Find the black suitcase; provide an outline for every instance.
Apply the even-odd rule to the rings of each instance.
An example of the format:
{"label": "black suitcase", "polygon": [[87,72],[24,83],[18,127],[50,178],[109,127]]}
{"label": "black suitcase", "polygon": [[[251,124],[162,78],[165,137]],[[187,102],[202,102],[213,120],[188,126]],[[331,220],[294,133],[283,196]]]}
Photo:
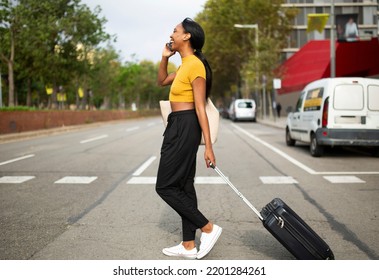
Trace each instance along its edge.
{"label": "black suitcase", "polygon": [[307,260],[333,260],[334,256],[332,251],[325,241],[319,237],[317,233],[312,230],[294,211],[279,198],[275,198],[261,210],[262,221],[265,228],[289,251],[298,259]]}
{"label": "black suitcase", "polygon": [[279,198],[275,198],[269,203],[259,212],[237,189],[221,171],[215,166],[212,163],[211,166],[238,195],[255,213],[262,222],[265,228],[291,253],[298,259],[305,260],[334,260],[334,256],[332,251],[325,241],[319,237],[317,233],[312,230],[294,211]]}

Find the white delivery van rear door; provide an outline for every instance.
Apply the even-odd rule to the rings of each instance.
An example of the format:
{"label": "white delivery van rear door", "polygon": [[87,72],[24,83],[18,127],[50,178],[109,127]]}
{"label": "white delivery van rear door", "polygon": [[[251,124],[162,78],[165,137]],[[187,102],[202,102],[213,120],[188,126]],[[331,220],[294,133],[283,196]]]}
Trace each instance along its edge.
{"label": "white delivery van rear door", "polygon": [[344,79],[339,81],[334,85],[334,89],[330,96],[331,101],[329,107],[329,117],[328,128],[355,129],[378,129],[379,121],[379,80],[377,84],[370,84],[369,80],[376,82],[375,80],[371,80],[360,78],[352,78],[350,79]]}

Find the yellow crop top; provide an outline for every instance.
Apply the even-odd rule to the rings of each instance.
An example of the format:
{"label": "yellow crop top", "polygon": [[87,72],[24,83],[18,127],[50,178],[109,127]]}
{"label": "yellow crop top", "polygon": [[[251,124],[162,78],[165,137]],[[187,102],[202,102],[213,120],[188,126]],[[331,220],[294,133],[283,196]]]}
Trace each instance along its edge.
{"label": "yellow crop top", "polygon": [[174,80],[171,86],[169,97],[169,100],[173,102],[194,102],[194,98],[192,86],[192,82],[198,77],[202,77],[202,78],[206,79],[206,73],[204,65],[201,60],[194,55],[190,55],[182,58],[182,65],[178,69]]}

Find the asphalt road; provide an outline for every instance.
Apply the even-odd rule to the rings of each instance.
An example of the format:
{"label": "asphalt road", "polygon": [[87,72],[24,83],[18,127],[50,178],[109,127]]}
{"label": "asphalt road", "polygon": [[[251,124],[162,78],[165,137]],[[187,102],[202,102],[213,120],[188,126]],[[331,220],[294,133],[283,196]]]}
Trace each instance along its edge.
{"label": "asphalt road", "polygon": [[[0,259],[31,259],[74,260],[78,259],[139,260],[170,260],[161,253],[161,248],[175,245],[181,241],[181,225],[179,216],[156,195],[154,183],[158,166],[163,127],[160,117],[156,117],[90,126],[77,130],[0,143]],[[284,130],[255,123],[234,123],[222,119],[218,140],[214,147],[218,166],[244,195],[259,209],[275,197],[280,197],[300,215],[331,247],[337,260],[356,260],[379,259],[379,203],[379,159],[372,157],[364,151],[349,149],[330,149],[322,158],[311,158],[307,146],[286,147],[284,139]],[[206,260],[289,260],[294,259],[264,228],[256,216],[217,175],[212,169],[207,169],[203,160],[203,147],[199,148],[197,168],[197,192],[201,211],[211,220],[223,227],[223,233]]]}

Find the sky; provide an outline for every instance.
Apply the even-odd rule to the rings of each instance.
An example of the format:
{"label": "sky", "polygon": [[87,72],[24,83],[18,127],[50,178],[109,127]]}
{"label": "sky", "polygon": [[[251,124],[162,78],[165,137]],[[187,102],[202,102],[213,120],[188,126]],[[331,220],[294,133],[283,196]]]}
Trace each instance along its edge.
{"label": "sky", "polygon": [[[116,50],[120,53],[122,61],[143,60],[149,60],[155,62],[160,61],[163,48],[176,25],[181,22],[187,17],[194,18],[198,13],[202,11],[206,0],[82,0],[82,3],[88,5],[93,12],[96,6],[100,6],[102,10],[99,16],[107,18],[105,26],[106,33],[117,36],[117,42],[113,43]],[[181,65],[181,60],[179,54],[175,54],[170,60],[177,65]]]}

